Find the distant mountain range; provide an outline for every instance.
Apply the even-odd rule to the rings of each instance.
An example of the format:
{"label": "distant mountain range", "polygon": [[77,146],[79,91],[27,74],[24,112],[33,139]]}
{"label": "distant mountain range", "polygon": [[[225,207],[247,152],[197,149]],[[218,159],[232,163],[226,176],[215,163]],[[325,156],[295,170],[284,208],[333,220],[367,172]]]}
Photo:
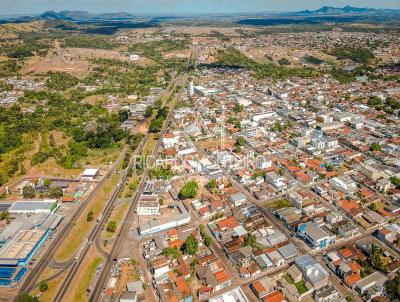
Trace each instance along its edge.
{"label": "distant mountain range", "polygon": [[135,16],[131,14],[127,13],[112,13],[94,14],[87,11],[62,11],[58,12],[52,11],[47,11],[39,15],[30,15],[12,16],[6,17],[8,16],[1,17],[0,15],[0,20],[6,20],[10,22],[26,22],[40,20],[54,20],[77,21],[102,21],[125,20],[130,20],[135,18]]}
{"label": "distant mountain range", "polygon": [[[71,11],[67,10],[58,12],[52,11],[47,11],[39,15],[2,16],[0,16],[1,23],[10,22],[26,22],[38,20],[55,20],[78,21],[96,21],[131,20],[136,18],[137,16],[127,13],[122,12],[118,13],[110,13],[96,14],[85,11]],[[268,15],[283,16],[281,15],[290,16],[302,16],[306,17],[311,16],[325,16],[356,15],[379,14],[388,14],[392,13],[396,14],[400,14],[400,9],[386,9],[362,8],[347,6],[341,8],[339,7],[325,6],[315,10],[306,10],[294,12],[280,13],[268,13]]]}
{"label": "distant mountain range", "polygon": [[353,14],[369,14],[373,13],[390,12],[399,12],[399,10],[382,9],[368,8],[361,8],[349,6],[346,6],[342,8],[329,6],[324,6],[319,9],[315,10],[305,10],[292,13],[292,14],[297,15],[332,15]]}
{"label": "distant mountain range", "polygon": [[110,20],[131,19],[135,17],[131,14],[120,12],[122,13],[113,13],[95,14],[85,11],[63,11],[57,12],[51,11],[47,11],[39,16],[40,19],[47,20],[62,20],[79,21],[102,20]]}

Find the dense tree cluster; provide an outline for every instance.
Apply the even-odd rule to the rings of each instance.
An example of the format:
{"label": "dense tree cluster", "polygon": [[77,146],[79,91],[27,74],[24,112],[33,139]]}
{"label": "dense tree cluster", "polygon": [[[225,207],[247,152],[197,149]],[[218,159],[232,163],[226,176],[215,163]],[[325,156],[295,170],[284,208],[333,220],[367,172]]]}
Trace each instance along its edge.
{"label": "dense tree cluster", "polygon": [[199,187],[196,181],[189,181],[182,187],[179,194],[180,198],[185,199],[192,198],[196,197]]}
{"label": "dense tree cluster", "polygon": [[392,279],[388,281],[387,282],[386,287],[386,291],[392,302],[393,301],[400,301],[400,273],[396,273],[398,274]]}
{"label": "dense tree cluster", "polygon": [[189,235],[186,240],[183,247],[185,254],[195,255],[197,253],[198,249],[198,242],[194,236],[193,235]]}
{"label": "dense tree cluster", "polygon": [[338,60],[342,60],[349,59],[359,63],[366,64],[372,59],[375,57],[371,49],[367,48],[358,48],[346,47],[338,46],[327,52],[329,53],[328,54],[335,56]]}
{"label": "dense tree cluster", "polygon": [[63,47],[80,48],[105,49],[112,49],[118,46],[119,45],[112,41],[110,37],[97,35],[69,35],[71,36],[66,36],[64,39]]}
{"label": "dense tree cluster", "polygon": [[173,176],[174,175],[170,165],[166,166],[159,166],[155,168],[150,169],[149,172],[149,177],[152,179],[161,179],[168,180],[172,178]]}
{"label": "dense tree cluster", "polygon": [[153,119],[149,127],[150,132],[156,133],[160,132],[163,126],[164,122],[168,115],[168,107],[163,107],[163,108],[158,109],[156,117]]}
{"label": "dense tree cluster", "polygon": [[254,76],[259,79],[266,78],[283,79],[293,77],[314,77],[319,74],[313,69],[304,67],[305,68],[291,68],[270,62],[265,64],[260,64],[249,58],[243,54],[238,50],[232,47],[224,49],[217,51],[217,61],[210,66],[220,67],[241,68],[251,69],[254,73]]}
{"label": "dense tree cluster", "polygon": [[51,72],[49,73],[48,74],[49,78],[46,82],[46,86],[50,89],[62,91],[75,86],[79,83],[79,80],[75,77],[67,73],[61,72]]}

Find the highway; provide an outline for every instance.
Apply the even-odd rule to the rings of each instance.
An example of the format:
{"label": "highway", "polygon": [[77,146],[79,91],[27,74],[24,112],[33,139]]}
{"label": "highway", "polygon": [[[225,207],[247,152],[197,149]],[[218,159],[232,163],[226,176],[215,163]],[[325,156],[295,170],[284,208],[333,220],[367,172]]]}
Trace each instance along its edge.
{"label": "highway", "polygon": [[[99,182],[84,202],[81,203],[81,204],[73,215],[66,223],[61,230],[56,231],[54,239],[50,241],[49,240],[50,244],[48,248],[43,254],[43,255],[38,261],[28,276],[24,278],[25,281],[21,287],[19,291],[22,293],[27,293],[31,291],[35,288],[40,276],[44,270],[50,263],[56,251],[72,229],[86,207],[95,196],[107,179],[107,176],[104,176]],[[121,162],[125,156],[125,153],[128,151],[126,146],[118,159],[113,165],[109,171],[107,175],[111,175],[115,173],[117,167]]]}
{"label": "highway", "polygon": [[[129,177],[128,172],[129,168],[132,168],[134,161],[131,161],[127,169],[125,169],[122,179],[110,198],[104,210],[100,220],[95,226],[92,230],[81,252],[78,256],[79,258],[75,261],[70,269],[68,274],[66,278],[63,282],[58,292],[53,301],[63,301],[63,298],[68,288],[76,273],[91,245],[94,241],[103,228],[103,226],[107,220],[113,208],[114,204],[118,197],[120,192],[123,190],[123,185]],[[134,155],[142,151],[149,137],[147,133],[145,137],[134,153]]]}
{"label": "highway", "polygon": [[[111,253],[108,256],[93,291],[92,292],[89,301],[98,301],[102,293],[102,290],[107,280],[114,258],[117,258],[125,243],[125,241],[131,228],[135,213],[136,206],[139,199],[144,190],[150,168],[153,166],[158,155],[161,144],[161,139],[158,139],[156,145],[151,154],[150,159],[147,163],[144,171],[141,176],[141,181],[130,206],[125,219],[126,223],[124,223],[117,239],[113,246]],[[167,116],[159,136],[161,138],[167,133],[169,125],[172,119],[175,106],[178,100],[180,99],[182,93],[182,89],[178,95],[174,98]],[[181,85],[187,81],[187,71],[191,63],[193,56],[193,51],[184,72],[175,79],[172,91],[177,87]]]}

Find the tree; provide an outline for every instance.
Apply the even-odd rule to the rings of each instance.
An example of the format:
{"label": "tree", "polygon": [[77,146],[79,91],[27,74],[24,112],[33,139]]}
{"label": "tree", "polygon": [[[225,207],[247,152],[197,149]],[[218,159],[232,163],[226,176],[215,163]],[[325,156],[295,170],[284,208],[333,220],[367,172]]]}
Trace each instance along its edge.
{"label": "tree", "polygon": [[249,234],[245,239],[243,243],[244,246],[247,246],[256,247],[257,243],[256,242],[256,236],[252,234]]}
{"label": "tree", "polygon": [[279,61],[278,59],[278,63],[281,65],[290,65],[290,61],[289,60],[285,58],[281,58]]}
{"label": "tree", "polygon": [[211,245],[212,241],[212,238],[211,237],[207,235],[207,236],[204,237],[204,243],[207,247]]}
{"label": "tree", "polygon": [[377,244],[373,243],[370,248],[370,261],[372,266],[377,270],[382,271],[380,272],[385,272],[387,269],[382,259],[382,250]]}
{"label": "tree", "polygon": [[152,113],[153,115],[153,110],[154,110],[152,106],[150,105],[148,105],[145,110],[144,117],[147,118],[151,117]]}
{"label": "tree", "polygon": [[24,198],[34,198],[36,194],[35,190],[32,186],[28,185],[27,185],[23,187],[22,193]]}
{"label": "tree", "polygon": [[11,219],[10,214],[8,211],[4,211],[0,212],[0,220],[6,220],[8,223]]}
{"label": "tree", "polygon": [[129,116],[130,115],[129,110],[125,109],[121,110],[118,113],[118,117],[120,122],[124,122],[124,121],[128,120]]}
{"label": "tree", "polygon": [[244,110],[244,106],[238,103],[236,103],[233,109],[233,111],[239,113],[243,111]]}
{"label": "tree", "polygon": [[40,301],[38,297],[31,295],[25,293],[25,294],[20,295],[17,299],[17,302],[38,302]]}
{"label": "tree", "polygon": [[368,105],[374,107],[380,106],[382,103],[381,99],[380,98],[376,96],[371,96],[373,97],[370,97],[368,101]]}
{"label": "tree", "polygon": [[40,291],[43,292],[47,291],[49,287],[48,286],[48,282],[45,280],[41,280],[38,285]]}
{"label": "tree", "polygon": [[47,188],[50,186],[51,182],[51,180],[46,178],[45,180],[44,178],[43,185]]}
{"label": "tree", "polygon": [[334,170],[334,165],[332,163],[328,163],[326,166],[326,171],[330,172]]}
{"label": "tree", "polygon": [[54,137],[55,136],[51,133],[49,136],[49,143],[51,147],[54,147],[56,145]]}
{"label": "tree", "polygon": [[196,239],[193,235],[189,235],[191,236],[188,236],[185,242],[184,247],[184,252],[187,254],[194,255],[197,253],[198,249],[198,243]]}
{"label": "tree", "polygon": [[241,125],[240,121],[236,121],[234,125],[234,127],[240,130],[241,130]]}
{"label": "tree", "polygon": [[243,146],[245,144],[245,140],[243,136],[239,136],[238,138],[237,136],[236,145],[241,146]]}
{"label": "tree", "polygon": [[239,145],[235,145],[233,151],[235,153],[240,153],[242,151],[242,147]]}
{"label": "tree", "polygon": [[387,293],[390,298],[391,301],[399,301],[400,297],[400,273],[396,273],[398,274],[392,279],[388,281],[387,280],[386,289]]}
{"label": "tree", "polygon": [[377,209],[377,207],[375,203],[371,203],[373,204],[370,204],[369,208],[373,211],[376,211]]}
{"label": "tree", "polygon": [[108,222],[106,230],[109,232],[114,233],[116,230],[117,225],[115,221],[112,221]]}
{"label": "tree", "polygon": [[217,181],[215,179],[211,179],[207,184],[206,186],[210,191],[214,190],[217,186]]}
{"label": "tree", "polygon": [[63,196],[63,193],[62,188],[57,186],[58,187],[53,187],[49,189],[49,193],[50,197],[55,198],[59,198]]}
{"label": "tree", "polygon": [[88,222],[93,221],[93,211],[92,210],[88,212],[87,215],[87,220]]}
{"label": "tree", "polygon": [[390,177],[390,180],[393,185],[397,187],[399,187],[400,185],[400,178],[396,177],[397,176],[394,176]]}
{"label": "tree", "polygon": [[374,144],[371,144],[370,149],[370,151],[381,151],[381,149],[382,149],[380,144],[376,143],[372,143]]}
{"label": "tree", "polygon": [[181,199],[185,199],[192,198],[196,197],[199,187],[196,181],[190,181],[185,184],[180,191],[179,195]]}
{"label": "tree", "polygon": [[170,256],[171,256],[175,259],[177,259],[180,255],[181,257],[181,253],[176,247],[174,248],[167,247],[162,250],[162,254],[167,257]]}
{"label": "tree", "polygon": [[204,240],[204,244],[207,246],[210,246],[212,242],[212,240],[211,236],[209,236],[204,226],[201,224],[199,227],[200,234],[201,234]]}

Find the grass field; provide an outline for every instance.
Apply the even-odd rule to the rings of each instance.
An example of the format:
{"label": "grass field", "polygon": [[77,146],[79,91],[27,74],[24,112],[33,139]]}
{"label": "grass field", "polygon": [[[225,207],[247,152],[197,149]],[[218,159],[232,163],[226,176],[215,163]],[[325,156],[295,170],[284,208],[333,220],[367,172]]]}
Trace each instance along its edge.
{"label": "grass field", "polygon": [[144,145],[143,152],[144,155],[148,155],[152,154],[153,149],[154,149],[157,142],[156,135],[157,134],[154,133],[150,134],[145,146]]}
{"label": "grass field", "polygon": [[65,297],[65,301],[88,301],[87,290],[96,272],[98,265],[102,263],[103,259],[96,251],[93,246],[88,252],[74,279],[71,284],[71,286],[68,291]]}
{"label": "grass field", "polygon": [[[68,272],[66,269],[62,274],[55,278],[55,279],[48,281],[48,290],[42,294],[40,292],[38,288],[35,288],[32,294],[37,295],[41,295],[40,297],[40,301],[43,302],[49,302],[53,301],[54,297],[56,294],[58,289],[62,283]],[[44,277],[40,280],[42,280],[46,278],[55,273],[55,269],[54,271],[53,273],[49,275],[49,270],[53,270],[52,269],[46,268],[46,269],[41,276]]]}
{"label": "grass field", "polygon": [[118,234],[119,231],[121,227],[127,211],[129,204],[125,203],[120,205],[113,210],[111,215],[107,223],[110,221],[115,221],[117,224],[117,230],[113,233],[109,232],[105,230],[104,233],[103,237],[106,239],[108,239],[112,238],[114,234]]}
{"label": "grass field", "polygon": [[[55,255],[55,259],[60,262],[68,261],[76,252],[95,223],[96,219],[100,214],[102,212],[110,194],[120,180],[120,176],[115,175],[107,180],[101,189],[91,201],[77,221],[76,224],[61,245],[57,251]],[[92,210],[94,219],[90,222],[87,221],[87,213]]]}
{"label": "grass field", "polygon": [[298,291],[298,292],[300,295],[306,293],[307,291],[307,287],[306,289],[304,280],[302,280],[300,281],[295,283],[296,288]]}
{"label": "grass field", "polygon": [[267,202],[265,206],[273,211],[275,211],[283,208],[292,206],[290,202],[288,200],[284,199],[281,199],[279,200]]}

